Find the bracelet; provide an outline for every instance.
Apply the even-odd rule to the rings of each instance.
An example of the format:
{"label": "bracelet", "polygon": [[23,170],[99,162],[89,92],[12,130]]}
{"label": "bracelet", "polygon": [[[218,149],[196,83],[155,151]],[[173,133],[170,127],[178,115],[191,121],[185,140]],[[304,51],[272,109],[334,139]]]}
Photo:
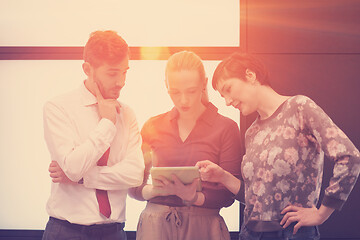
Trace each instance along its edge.
{"label": "bracelet", "polygon": [[182,201],[185,206],[189,206],[194,205],[192,204],[196,202],[198,198],[198,194],[196,193],[193,199],[189,201],[185,200],[182,200]]}

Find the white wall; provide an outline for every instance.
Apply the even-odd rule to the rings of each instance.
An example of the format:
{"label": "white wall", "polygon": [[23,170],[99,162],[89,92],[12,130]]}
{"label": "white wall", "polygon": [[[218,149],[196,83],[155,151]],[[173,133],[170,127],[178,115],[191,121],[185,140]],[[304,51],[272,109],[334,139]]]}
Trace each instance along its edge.
{"label": "white wall", "polygon": [[[1,112],[0,125],[0,190],[1,194],[0,203],[0,229],[44,229],[48,216],[45,210],[46,201],[50,193],[50,186],[51,180],[47,171],[50,161],[49,154],[43,136],[42,108],[46,100],[60,94],[78,87],[85,78],[81,67],[82,61],[46,61],[42,60],[36,61],[0,61],[0,108]],[[125,88],[122,91],[119,99],[128,104],[135,110],[140,128],[149,117],[168,111],[172,107],[172,103],[167,93],[164,83],[164,71],[166,61],[131,61]],[[135,231],[139,215],[146,203],[127,198],[127,221],[126,230]],[[225,106],[223,99],[212,88],[209,81],[209,98],[218,108],[221,113],[239,122],[239,113],[234,109]],[[237,201],[232,207],[221,210],[230,230],[237,231],[239,224],[239,213]],[[213,72],[218,62],[212,61],[204,61],[210,81]]]}

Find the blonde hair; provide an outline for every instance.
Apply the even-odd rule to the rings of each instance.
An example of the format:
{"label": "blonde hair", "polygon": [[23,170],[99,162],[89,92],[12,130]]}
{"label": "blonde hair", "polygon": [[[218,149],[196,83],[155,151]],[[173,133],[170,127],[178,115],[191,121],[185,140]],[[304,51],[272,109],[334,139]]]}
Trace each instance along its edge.
{"label": "blonde hair", "polygon": [[[193,70],[198,72],[202,83],[206,83],[206,76],[204,66],[200,57],[193,52],[189,51],[182,51],[174,54],[168,59],[165,71],[165,77],[167,80],[168,73],[171,72],[185,70]],[[205,86],[205,87],[201,101],[206,106],[209,101],[207,89],[207,86]]]}

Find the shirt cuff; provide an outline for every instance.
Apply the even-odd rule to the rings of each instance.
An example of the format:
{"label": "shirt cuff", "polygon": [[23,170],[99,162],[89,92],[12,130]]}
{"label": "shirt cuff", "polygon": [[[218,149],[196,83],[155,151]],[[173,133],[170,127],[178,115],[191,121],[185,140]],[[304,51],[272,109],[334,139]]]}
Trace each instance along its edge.
{"label": "shirt cuff", "polygon": [[245,193],[244,189],[245,191],[244,186],[245,188],[244,184],[244,181],[240,180],[241,183],[240,188],[238,192],[234,197],[234,199],[235,199],[241,202],[245,202]]}
{"label": "shirt cuff", "polygon": [[143,184],[137,187],[131,188],[128,191],[130,196],[135,199],[139,201],[146,201],[146,199],[144,199],[142,195],[142,191],[146,184]]}
{"label": "shirt cuff", "polygon": [[204,202],[201,206],[201,207],[206,208],[216,209],[220,209],[224,207],[228,207],[232,205],[234,201],[233,196],[232,198],[233,195],[230,191],[225,188],[223,189],[208,189],[210,188],[205,189],[203,188],[202,192],[205,198]]}
{"label": "shirt cuff", "polygon": [[328,196],[324,196],[322,203],[323,205],[337,210],[341,210],[345,202],[346,201],[334,198]]}
{"label": "shirt cuff", "polygon": [[106,118],[102,118],[99,122],[98,126],[98,130],[102,136],[106,139],[111,139],[110,143],[113,139],[115,137],[117,128],[116,127],[114,123],[110,120]]}
{"label": "shirt cuff", "polygon": [[116,134],[117,129],[113,122],[108,119],[104,118],[102,118],[99,122],[97,126],[94,131],[90,134],[90,138],[93,142],[95,147],[99,149],[99,151],[103,153],[108,149]]}
{"label": "shirt cuff", "polygon": [[[83,183],[86,188],[91,188],[102,189],[95,185],[97,185],[98,178],[97,180],[97,178],[99,174],[100,168],[99,166],[95,166],[90,169],[89,170],[83,177]],[[103,190],[107,190],[105,189],[103,189]]]}

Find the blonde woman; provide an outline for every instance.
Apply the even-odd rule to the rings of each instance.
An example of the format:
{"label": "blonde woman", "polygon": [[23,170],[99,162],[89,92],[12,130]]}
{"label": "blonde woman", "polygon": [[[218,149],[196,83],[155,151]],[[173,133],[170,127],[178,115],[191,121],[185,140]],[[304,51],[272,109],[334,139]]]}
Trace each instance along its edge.
{"label": "blonde woman", "polygon": [[235,174],[240,172],[240,138],[238,126],[234,121],[219,114],[216,107],[209,102],[206,89],[207,80],[201,59],[194,52],[182,51],[171,56],[168,60],[165,73],[165,83],[174,106],[170,111],[151,118],[144,125],[141,132],[143,140],[143,150],[146,168],[144,182],[142,186],[128,190],[131,197],[148,202],[140,217],[137,230],[137,240],[150,239],[186,240],[203,239],[209,240],[230,239],[227,227],[223,219],[219,214],[220,208],[230,206],[234,201],[232,193],[225,188],[211,182],[202,182],[202,192],[195,191],[199,178],[189,185],[182,184],[175,176],[171,182],[164,178],[160,179],[161,187],[155,187],[150,184],[146,184],[151,166],[158,167],[193,166],[200,160],[208,160],[217,164],[228,171]]}

